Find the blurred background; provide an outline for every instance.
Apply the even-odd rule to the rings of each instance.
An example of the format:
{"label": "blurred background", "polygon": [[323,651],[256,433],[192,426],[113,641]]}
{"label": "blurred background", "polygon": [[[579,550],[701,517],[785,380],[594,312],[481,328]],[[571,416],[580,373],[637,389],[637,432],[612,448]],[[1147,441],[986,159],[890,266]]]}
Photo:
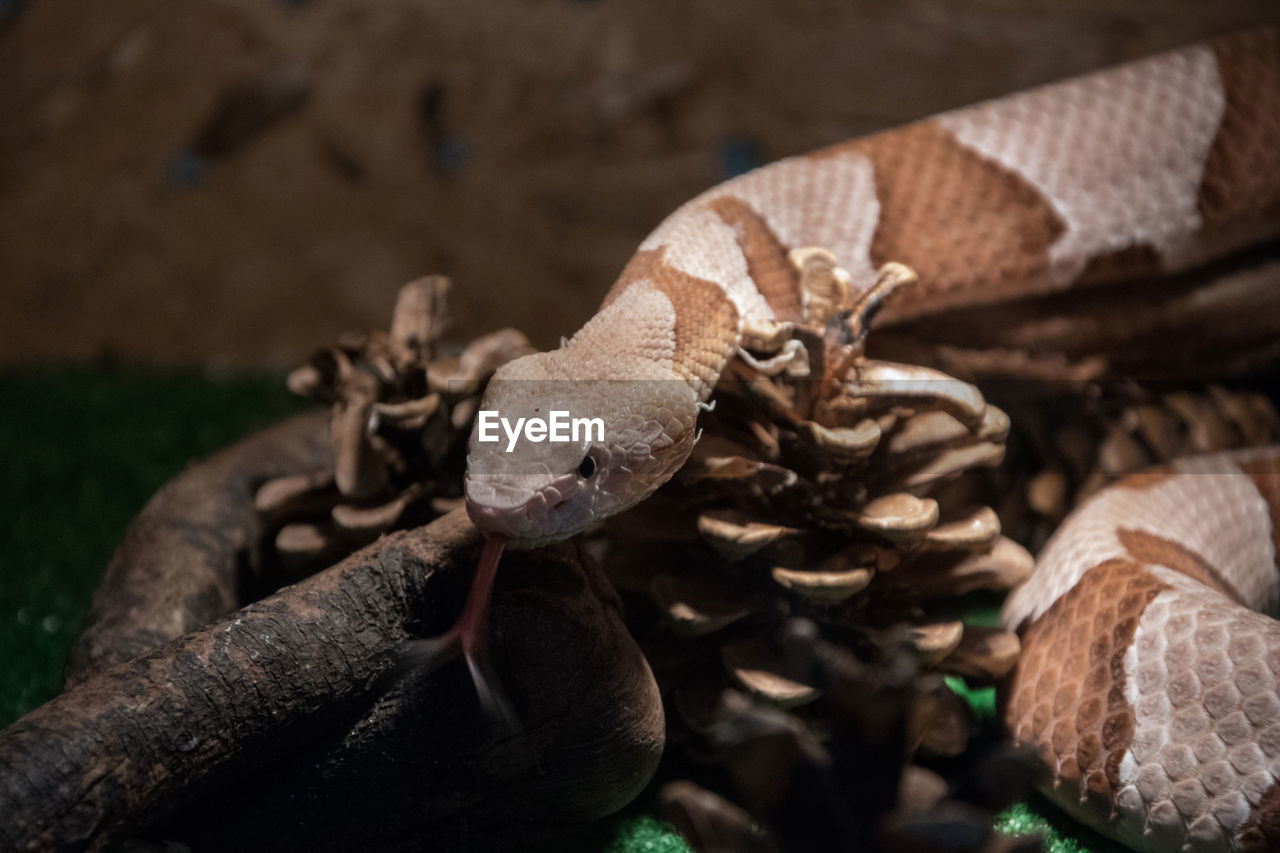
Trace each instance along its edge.
{"label": "blurred background", "polygon": [[1276,0],[1065,0],[1029,3],[1024,0],[644,0],[225,0],[74,2],[67,0],[0,0],[0,364],[109,357],[130,363],[288,365],[346,328],[383,325],[400,284],[433,271],[455,277],[459,336],[516,324],[545,347],[586,319],[634,247],[663,216],[698,191],[751,166],[908,120],[1279,17]]}

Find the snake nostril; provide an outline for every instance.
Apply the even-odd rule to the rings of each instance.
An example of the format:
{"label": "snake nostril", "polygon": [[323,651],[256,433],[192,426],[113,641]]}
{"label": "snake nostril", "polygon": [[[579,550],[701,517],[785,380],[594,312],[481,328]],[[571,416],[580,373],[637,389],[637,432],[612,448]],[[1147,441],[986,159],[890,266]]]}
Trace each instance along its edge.
{"label": "snake nostril", "polygon": [[560,500],[551,507],[552,511],[558,510],[566,504],[568,503],[568,498]]}

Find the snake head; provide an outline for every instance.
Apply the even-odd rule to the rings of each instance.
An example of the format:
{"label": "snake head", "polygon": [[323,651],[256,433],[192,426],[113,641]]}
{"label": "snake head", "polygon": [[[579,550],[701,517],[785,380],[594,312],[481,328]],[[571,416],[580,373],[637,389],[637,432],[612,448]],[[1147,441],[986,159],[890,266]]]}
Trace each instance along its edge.
{"label": "snake head", "polygon": [[524,356],[499,368],[486,389],[469,443],[465,488],[467,511],[478,529],[508,537],[510,548],[535,547],[570,537],[648,497],[681,466],[692,448],[697,410],[695,394],[688,384],[655,366],[651,370],[640,364],[627,379],[570,378],[605,373],[572,361],[572,351],[561,350]]}

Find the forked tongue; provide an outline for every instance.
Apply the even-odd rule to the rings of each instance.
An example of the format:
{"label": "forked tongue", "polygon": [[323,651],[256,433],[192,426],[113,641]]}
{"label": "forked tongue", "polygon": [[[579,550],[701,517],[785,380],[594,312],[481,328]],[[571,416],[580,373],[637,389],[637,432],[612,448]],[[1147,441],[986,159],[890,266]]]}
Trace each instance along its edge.
{"label": "forked tongue", "polygon": [[433,670],[456,658],[460,650],[465,659],[482,706],[489,717],[507,734],[518,732],[521,726],[504,693],[490,657],[489,632],[489,611],[498,565],[507,540],[501,535],[488,534],[461,615],[449,630],[434,638],[411,641],[407,653],[414,663]]}
{"label": "forked tongue", "polygon": [[463,652],[481,703],[488,715],[508,733],[514,733],[520,729],[519,721],[506,698],[490,656],[489,615],[493,588],[500,559],[507,540],[502,535],[486,534],[486,539],[464,610],[455,627],[459,634]]}

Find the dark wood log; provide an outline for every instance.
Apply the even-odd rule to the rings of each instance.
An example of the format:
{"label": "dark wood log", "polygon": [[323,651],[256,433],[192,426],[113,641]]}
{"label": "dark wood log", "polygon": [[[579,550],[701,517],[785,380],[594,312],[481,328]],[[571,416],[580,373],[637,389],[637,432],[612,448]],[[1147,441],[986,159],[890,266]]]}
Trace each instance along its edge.
{"label": "dark wood log", "polygon": [[66,680],[70,687],[105,669],[148,651],[231,612],[243,604],[244,569],[260,530],[252,496],[262,483],[275,477],[331,467],[326,412],[314,411],[282,421],[189,468],[156,493],[130,525],[95,594],[85,628],[71,653]]}
{"label": "dark wood log", "polygon": [[202,849],[397,849],[493,849],[521,844],[558,827],[599,817],[625,805],[651,777],[664,742],[661,701],[649,668],[624,627],[615,595],[572,545],[504,556],[491,617],[494,660],[524,730],[504,738],[482,714],[464,666],[458,661],[428,673],[404,652],[406,642],[447,629],[460,607],[479,546],[479,535],[459,510],[425,527],[385,537],[342,563],[208,626],[87,679],[0,733],[0,849],[102,849],[133,837],[183,841]]}

